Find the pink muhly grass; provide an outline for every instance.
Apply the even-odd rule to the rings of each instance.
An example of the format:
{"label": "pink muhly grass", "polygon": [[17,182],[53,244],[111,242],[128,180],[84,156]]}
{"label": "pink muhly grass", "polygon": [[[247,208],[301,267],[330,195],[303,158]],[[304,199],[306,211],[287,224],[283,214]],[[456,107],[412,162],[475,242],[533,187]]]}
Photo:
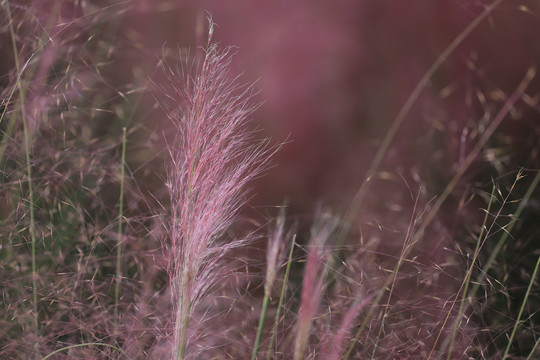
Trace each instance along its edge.
{"label": "pink muhly grass", "polygon": [[216,268],[220,260],[231,249],[245,244],[244,240],[225,241],[225,232],[232,224],[240,208],[245,202],[245,185],[262,173],[275,149],[269,149],[266,142],[256,142],[246,126],[247,120],[256,107],[250,103],[252,89],[239,86],[236,79],[228,79],[228,68],[231,60],[230,47],[220,51],[216,44],[211,43],[214,24],[210,21],[208,42],[202,64],[193,71],[181,71],[163,68],[170,85],[165,91],[167,116],[178,131],[178,139],[169,148],[172,164],[167,178],[171,201],[171,219],[170,230],[171,246],[169,274],[175,311],[174,320],[174,358],[183,359],[189,342],[188,327],[195,307],[199,301],[219,280],[216,275]]}
{"label": "pink muhly grass", "polygon": [[300,309],[298,316],[295,341],[294,358],[296,360],[303,359],[310,335],[313,320],[318,311],[323,292],[324,282],[326,278],[327,270],[328,253],[324,248],[335,231],[337,223],[328,213],[317,215],[316,221],[311,229],[310,243],[310,247],[305,266],[302,288]]}

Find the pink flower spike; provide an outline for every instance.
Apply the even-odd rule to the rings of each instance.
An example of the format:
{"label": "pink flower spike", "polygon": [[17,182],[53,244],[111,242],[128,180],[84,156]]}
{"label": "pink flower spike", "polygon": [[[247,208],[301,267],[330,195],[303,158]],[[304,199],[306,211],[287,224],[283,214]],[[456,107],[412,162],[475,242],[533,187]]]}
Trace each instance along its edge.
{"label": "pink flower spike", "polygon": [[246,202],[246,183],[262,174],[268,165],[270,157],[278,149],[267,147],[268,141],[254,141],[252,132],[247,129],[248,118],[258,106],[251,104],[252,88],[239,86],[236,79],[229,80],[228,69],[231,59],[231,48],[219,50],[216,44],[212,43],[213,23],[209,19],[209,36],[202,65],[180,70],[163,67],[163,71],[168,81],[168,85],[160,87],[166,100],[160,102],[169,119],[177,131],[177,139],[169,148],[171,165],[168,176],[168,186],[171,202],[170,239],[172,243],[170,257],[170,278],[175,316],[174,346],[177,360],[184,358],[186,349],[190,343],[190,319],[199,301],[220,281],[216,271],[221,259],[231,249],[245,244],[245,240],[227,239],[225,233],[233,223],[240,207]]}

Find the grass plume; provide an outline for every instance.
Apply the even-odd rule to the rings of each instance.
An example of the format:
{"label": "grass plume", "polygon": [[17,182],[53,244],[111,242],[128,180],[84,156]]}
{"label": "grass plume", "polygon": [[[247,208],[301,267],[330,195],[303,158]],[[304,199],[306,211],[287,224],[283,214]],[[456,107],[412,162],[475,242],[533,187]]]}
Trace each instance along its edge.
{"label": "grass plume", "polygon": [[183,359],[188,345],[190,320],[194,309],[201,298],[219,281],[214,272],[219,260],[232,249],[244,244],[243,240],[227,240],[224,236],[245,201],[245,187],[248,182],[260,175],[267,165],[272,150],[267,150],[265,142],[254,142],[247,126],[247,120],[257,106],[250,103],[252,89],[248,87],[243,89],[235,82],[226,77],[231,58],[231,49],[219,50],[216,44],[212,43],[213,24],[210,19],[209,35],[202,64],[191,72],[163,68],[171,87],[164,92],[170,102],[164,108],[169,109],[167,115],[180,136],[170,145],[171,163],[168,182],[171,200],[171,210],[170,249],[171,253],[170,280],[173,291],[173,303],[175,308],[174,333],[176,359]]}

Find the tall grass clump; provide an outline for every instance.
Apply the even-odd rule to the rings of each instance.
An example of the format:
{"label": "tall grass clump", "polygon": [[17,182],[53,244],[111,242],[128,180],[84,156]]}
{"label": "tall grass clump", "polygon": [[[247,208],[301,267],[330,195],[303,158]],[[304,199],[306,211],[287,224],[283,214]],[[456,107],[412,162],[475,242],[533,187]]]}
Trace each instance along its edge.
{"label": "tall grass clump", "polygon": [[178,135],[169,146],[171,160],[167,183],[171,201],[170,244],[167,248],[170,256],[169,274],[174,312],[174,358],[183,359],[194,335],[194,316],[197,305],[221,279],[217,275],[216,268],[224,256],[232,249],[244,245],[247,239],[228,239],[226,234],[245,201],[245,187],[248,182],[260,175],[267,165],[271,151],[267,149],[266,142],[255,141],[247,123],[248,118],[257,106],[251,103],[252,88],[240,86],[237,81],[228,79],[228,69],[231,59],[231,48],[221,50],[212,41],[213,25],[210,20],[209,38],[204,53],[202,64],[182,69],[162,68],[171,86],[163,91],[167,101],[163,106]]}

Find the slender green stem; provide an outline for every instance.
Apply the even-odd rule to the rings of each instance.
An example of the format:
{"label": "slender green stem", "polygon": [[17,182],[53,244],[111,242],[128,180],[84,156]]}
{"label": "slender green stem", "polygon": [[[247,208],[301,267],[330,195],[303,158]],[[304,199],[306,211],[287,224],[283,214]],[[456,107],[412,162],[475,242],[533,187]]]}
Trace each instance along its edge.
{"label": "slender green stem", "polygon": [[[259,350],[267,315],[267,311],[270,300],[271,292],[275,278],[277,267],[281,267],[281,264],[277,264],[279,257],[279,243],[282,239],[285,217],[283,207],[276,223],[277,227],[274,234],[271,237],[272,240],[268,247],[268,256],[267,269],[264,287],[264,297],[254,346],[251,359],[256,360]],[[294,245],[290,247],[293,249]]]}
{"label": "slender green stem", "polygon": [[38,311],[37,280],[36,246],[35,225],[34,200],[32,174],[32,168],[30,156],[31,151],[30,136],[25,109],[25,100],[26,90],[21,84],[20,78],[22,70],[19,61],[19,55],[16,42],[9,2],[6,0],[6,7],[14,57],[15,64],[19,79],[17,85],[19,92],[19,99],[21,107],[21,115],[23,122],[24,142],[27,178],[29,197],[28,202],[30,216],[29,233],[31,241],[32,283],[32,304],[34,317],[33,322],[34,331],[36,336],[36,341],[34,345],[34,358],[39,359],[39,318]]}
{"label": "slender green stem", "polygon": [[[30,158],[30,144],[29,135],[26,122],[26,118],[23,114],[26,159],[27,165],[27,171],[29,195],[30,221],[29,229],[31,240],[32,277],[33,298],[34,330],[37,336],[39,336],[39,318],[38,311],[37,280],[38,273],[37,273],[36,250],[35,222],[34,203],[34,198],[32,180],[32,172]],[[35,349],[36,351],[35,357],[39,357],[39,339],[36,339]]]}
{"label": "slender green stem", "polygon": [[64,347],[56,350],[50,353],[46,356],[40,359],[42,360],[46,360],[50,358],[52,356],[63,351],[81,347],[99,346],[108,347],[116,350],[126,357],[124,358],[131,359],[123,350],[115,346],[106,343],[102,343],[97,342],[93,343],[89,343],[77,344]]}
{"label": "slender green stem", "polygon": [[405,260],[405,255],[411,239],[414,230],[416,209],[418,204],[418,197],[415,202],[413,212],[405,239],[403,243],[399,259],[397,264],[394,270],[395,274],[393,277],[392,283],[390,287],[389,292],[388,298],[385,305],[383,314],[377,337],[375,341],[372,353],[371,359],[375,359],[376,352],[381,335],[385,325],[385,321],[388,316],[390,304],[395,286],[397,275],[399,272],[402,265]]}
{"label": "slender green stem", "polygon": [[119,203],[118,234],[118,239],[116,259],[116,273],[115,296],[115,302],[114,311],[115,319],[118,319],[118,307],[119,301],[120,287],[122,276],[122,258],[123,236],[123,211],[124,189],[125,167],[126,145],[127,141],[126,132],[126,127],[121,128],[123,132],[122,143],[121,166],[120,190]]}
{"label": "slender green stem", "polygon": [[[451,355],[455,341],[458,327],[459,328],[464,313],[466,300],[471,276],[479,254],[483,237],[494,196],[496,188],[494,184],[485,214],[482,226],[478,236],[476,246],[473,257],[465,278],[463,287],[464,287],[462,294],[459,311],[453,327],[450,343],[447,356],[447,360],[450,360]],[[455,301],[454,302],[448,313],[439,335],[451,314]],[[456,296],[456,300],[461,290],[461,288]]]}
{"label": "slender green stem", "polygon": [[187,306],[186,310],[184,315],[183,313],[183,323],[182,327],[178,330],[181,331],[180,345],[178,349],[177,358],[179,360],[184,359],[185,352],[187,344],[187,331],[189,324],[190,319],[189,316],[192,304],[190,299],[187,305]]}
{"label": "slender green stem", "polygon": [[269,292],[265,291],[262,308],[261,311],[256,338],[252,354],[251,360],[256,360],[260,344],[262,337],[264,326],[267,314],[267,310],[269,302],[270,296]]}
{"label": "slender green stem", "polygon": [[[177,328],[175,339],[180,342],[177,349],[177,360],[183,360],[187,344],[187,331],[190,319],[189,314],[191,310],[192,302],[191,296],[186,296],[185,289],[190,286],[193,278],[186,273],[191,272],[191,264],[183,263],[180,278],[181,280],[179,290],[180,288],[180,297],[179,312],[177,313],[176,322],[181,322],[182,326]],[[188,182],[188,194],[189,204],[191,204],[192,196],[192,175],[194,164],[189,165]],[[189,226],[189,218],[185,225],[184,236],[188,236]],[[185,246],[185,240],[182,246]]]}
{"label": "slender green stem", "polygon": [[532,287],[540,265],[540,256],[539,256],[533,273],[530,280],[527,290],[517,317],[511,334],[504,354],[502,359],[505,360],[508,356],[509,351],[514,338],[516,332],[521,320],[522,315]]}
{"label": "slender green stem", "polygon": [[286,291],[292,259],[293,251],[295,246],[296,236],[294,234],[292,241],[291,247],[289,252],[288,259],[282,287],[279,301],[276,314],[268,349],[269,349],[268,353],[267,360],[271,359],[272,350],[277,330],[279,323],[280,314],[284,299]]}
{"label": "slender green stem", "polygon": [[538,338],[538,339],[533,347],[530,352],[526,360],[530,360],[534,354],[535,350],[537,349],[540,344],[540,338]]}

